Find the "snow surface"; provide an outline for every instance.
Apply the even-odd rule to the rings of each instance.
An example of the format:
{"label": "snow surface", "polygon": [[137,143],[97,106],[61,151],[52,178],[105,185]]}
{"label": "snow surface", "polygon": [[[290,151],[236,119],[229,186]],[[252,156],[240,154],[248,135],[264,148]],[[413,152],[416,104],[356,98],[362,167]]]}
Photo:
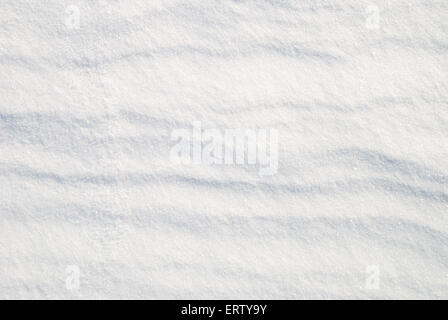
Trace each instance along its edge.
{"label": "snow surface", "polygon": [[[343,1],[305,0],[219,0],[160,1],[146,0],[48,0],[44,1],[0,0],[0,299],[90,298],[185,299],[196,298],[319,299],[338,298],[448,298],[448,0]],[[261,176],[249,166],[174,165],[169,159],[171,131],[190,126],[195,120],[210,128],[236,128],[249,126],[279,130],[279,167],[277,175]],[[70,265],[80,269],[79,290],[66,285]],[[368,27],[372,5],[379,9],[378,29]],[[67,23],[74,6],[80,10],[79,29]],[[378,287],[369,286],[373,270],[377,270]]]}

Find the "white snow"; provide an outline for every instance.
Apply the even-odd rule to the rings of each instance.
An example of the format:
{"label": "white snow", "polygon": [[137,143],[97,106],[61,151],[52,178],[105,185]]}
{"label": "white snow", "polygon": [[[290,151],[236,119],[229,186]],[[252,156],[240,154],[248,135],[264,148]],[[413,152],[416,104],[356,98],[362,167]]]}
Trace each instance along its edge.
{"label": "white snow", "polygon": [[[429,0],[364,1],[286,0],[192,0],[188,1],[110,0],[35,1],[0,0],[0,299],[102,299],[117,298],[156,299],[221,299],[448,298],[448,1]],[[172,130],[191,127],[196,120],[207,128],[273,128],[279,131],[279,165],[277,174],[263,177],[251,166],[179,165],[169,162]],[[71,286],[73,265],[79,269],[79,286]],[[79,9],[79,29],[75,18]]]}

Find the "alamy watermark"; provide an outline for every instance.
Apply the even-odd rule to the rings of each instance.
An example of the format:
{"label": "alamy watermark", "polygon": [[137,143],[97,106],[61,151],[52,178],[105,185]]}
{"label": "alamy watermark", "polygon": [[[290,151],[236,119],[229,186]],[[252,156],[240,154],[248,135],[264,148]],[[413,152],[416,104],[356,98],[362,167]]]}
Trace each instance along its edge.
{"label": "alamy watermark", "polygon": [[377,5],[369,5],[365,10],[367,17],[366,15],[365,25],[367,29],[372,30],[378,30],[380,27],[380,11]]}
{"label": "alamy watermark", "polygon": [[200,121],[195,121],[191,129],[177,129],[172,132],[170,140],[176,143],[171,147],[170,156],[170,162],[177,164],[231,165],[249,165],[258,166],[258,171],[260,175],[273,175],[277,173],[278,167],[278,131],[275,129],[251,129],[247,128],[241,129],[202,129],[202,125]]}
{"label": "alamy watermark", "polygon": [[378,266],[374,265],[370,265],[366,267],[366,275],[367,275],[365,283],[365,288],[368,289],[375,289],[375,290],[379,289],[380,285],[380,270]]}
{"label": "alamy watermark", "polygon": [[66,285],[66,289],[70,291],[78,291],[80,287],[80,279],[81,275],[79,266],[75,265],[71,265],[66,267],[66,275],[67,275],[65,283]]}
{"label": "alamy watermark", "polygon": [[72,29],[79,29],[80,27],[80,8],[74,5],[71,5],[67,7],[65,11],[67,15],[65,20],[65,24],[67,28]]}

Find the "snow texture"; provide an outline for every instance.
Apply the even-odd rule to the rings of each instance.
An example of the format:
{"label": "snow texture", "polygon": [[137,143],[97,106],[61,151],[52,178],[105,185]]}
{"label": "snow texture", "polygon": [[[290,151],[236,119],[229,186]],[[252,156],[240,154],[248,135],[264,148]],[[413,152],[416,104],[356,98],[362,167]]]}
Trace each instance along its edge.
{"label": "snow texture", "polygon": [[[448,298],[448,2],[444,0],[340,0],[220,0],[159,1],[149,0],[49,0],[43,1],[0,0],[0,299],[67,299],[197,299],[307,299]],[[172,131],[190,127],[197,120],[206,128],[275,128],[279,133],[278,174],[261,177],[253,167],[242,165],[174,165],[169,159]],[[79,267],[79,287],[73,277]]]}

